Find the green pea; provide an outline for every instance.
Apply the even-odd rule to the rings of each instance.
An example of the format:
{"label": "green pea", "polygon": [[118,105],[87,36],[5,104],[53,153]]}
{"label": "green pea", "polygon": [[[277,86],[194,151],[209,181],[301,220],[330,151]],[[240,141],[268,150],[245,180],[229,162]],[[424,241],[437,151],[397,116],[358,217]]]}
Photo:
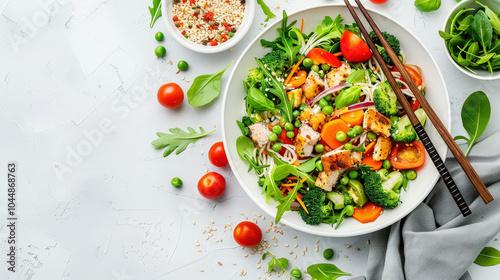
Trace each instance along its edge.
{"label": "green pea", "polygon": [[293,124],[288,122],[285,124],[285,130],[290,131],[292,131],[294,128]]}
{"label": "green pea", "polygon": [[359,177],[359,173],[355,170],[350,170],[348,173],[348,177],[351,179],[355,179]]}
{"label": "green pea", "polygon": [[300,116],[300,111],[298,110],[294,110],[292,113],[293,118],[295,119]]}
{"label": "green pea", "polygon": [[309,58],[305,58],[303,61],[303,63],[302,63],[304,67],[309,68],[312,66],[313,66],[313,60]]}
{"label": "green pea", "polygon": [[324,145],[322,144],[316,144],[315,147],[315,152],[318,153],[322,153],[325,149]]}
{"label": "green pea", "polygon": [[311,66],[311,70],[315,72],[319,72],[319,65],[314,64],[314,65]]}
{"label": "green pea", "polygon": [[346,215],[348,216],[352,216],[354,212],[354,208],[353,205],[347,205],[346,207],[345,205],[346,211]]}
{"label": "green pea", "polygon": [[327,249],[325,249],[323,253],[323,257],[328,260],[330,259],[334,256],[334,252],[333,249],[329,248]]}
{"label": "green pea", "polygon": [[319,103],[319,107],[321,108],[325,108],[323,107],[328,106],[328,101],[326,99],[322,98],[323,99],[320,99]]}
{"label": "green pea", "polygon": [[155,35],[155,39],[158,41],[163,41],[164,37],[164,34],[161,32],[157,32]]}
{"label": "green pea", "polygon": [[406,177],[410,180],[415,180],[417,178],[417,174],[415,170],[411,169],[406,172]]}
{"label": "green pea", "polygon": [[155,50],[155,55],[160,58],[164,57],[166,54],[166,50],[164,46],[158,46]]}
{"label": "green pea", "polygon": [[320,160],[318,161],[317,161],[315,165],[317,170],[318,171],[320,172],[324,170],[324,168],[321,160]]}
{"label": "green pea", "polygon": [[352,128],[347,131],[347,136],[350,138],[355,138],[357,136],[356,131]]}
{"label": "green pea", "polygon": [[272,131],[278,135],[281,134],[282,130],[283,129],[279,126],[277,125],[273,127]]}
{"label": "green pea", "polygon": [[348,142],[344,144],[344,149],[349,150],[355,149],[354,148],[354,147],[352,143],[350,142]]}
{"label": "green pea", "polygon": [[182,60],[180,61],[179,61],[177,65],[179,70],[184,71],[188,69],[188,63],[186,61]]}
{"label": "green pea", "polygon": [[273,151],[278,152],[280,152],[282,148],[282,147],[281,143],[275,143],[272,147]]}
{"label": "green pea", "polygon": [[302,124],[300,120],[296,120],[294,123],[294,125],[296,128],[300,128]]}
{"label": "green pea", "polygon": [[340,181],[341,184],[343,185],[347,185],[349,182],[349,178],[347,176],[343,176]]}
{"label": "green pea", "polygon": [[377,137],[378,136],[374,133],[370,131],[369,133],[368,131],[367,138],[370,140],[375,140]]}
{"label": "green pea", "polygon": [[388,161],[387,159],[383,161],[383,163],[382,167],[385,169],[389,169],[391,168],[391,164],[389,160]]}
{"label": "green pea", "polygon": [[322,108],[322,112],[326,115],[328,115],[332,114],[334,110],[332,106],[328,105]]}
{"label": "green pea", "polygon": [[324,99],[329,102],[330,100],[331,102],[332,97],[332,96],[333,95],[329,94],[325,96]]}
{"label": "green pea", "polygon": [[336,134],[336,140],[340,142],[342,142],[346,140],[347,138],[347,137],[346,133],[342,131],[338,131]]}
{"label": "green pea", "polygon": [[357,135],[359,135],[363,133],[363,127],[359,125],[354,126],[353,128]]}
{"label": "green pea", "polygon": [[327,71],[329,71],[331,68],[331,66],[327,64],[322,64],[321,66],[322,70]]}
{"label": "green pea", "polygon": [[391,120],[392,123],[394,123],[398,121],[400,119],[396,116],[391,116],[390,120]]}
{"label": "green pea", "polygon": [[274,132],[270,134],[268,138],[270,142],[274,142],[277,141],[278,137],[276,133],[274,133]]}
{"label": "green pea", "polygon": [[288,138],[293,139],[295,137],[295,133],[292,131],[287,131],[286,135],[287,135]]}
{"label": "green pea", "polygon": [[286,117],[282,116],[279,123],[281,124],[279,125],[286,125],[284,124],[288,122],[287,121]]}
{"label": "green pea", "polygon": [[306,103],[302,103],[299,107],[300,112],[301,111],[304,111],[308,106]]}
{"label": "green pea", "polygon": [[302,278],[302,274],[300,270],[301,269],[294,268],[296,269],[293,269],[290,273],[290,275],[297,279],[301,279]]}
{"label": "green pea", "polygon": [[174,177],[171,181],[172,186],[179,188],[183,185],[183,184],[182,180],[178,177]]}

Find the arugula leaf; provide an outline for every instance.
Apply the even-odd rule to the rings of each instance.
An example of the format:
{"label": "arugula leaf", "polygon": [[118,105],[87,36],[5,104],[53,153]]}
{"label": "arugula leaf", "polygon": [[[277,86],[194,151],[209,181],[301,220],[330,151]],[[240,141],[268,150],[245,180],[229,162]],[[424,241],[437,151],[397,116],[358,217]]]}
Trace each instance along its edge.
{"label": "arugula leaf", "polygon": [[468,147],[464,155],[467,156],[470,150],[475,143],[482,134],[486,128],[490,118],[491,112],[491,106],[488,98],[484,92],[480,91],[476,91],[469,96],[465,101],[462,108],[461,115],[462,119],[462,123],[470,138],[466,138],[465,136],[456,136],[453,140],[464,140],[468,143]]}
{"label": "arugula leaf", "polygon": [[[288,259],[284,258],[278,258],[274,255],[268,252],[264,254],[267,255],[271,255],[272,257],[268,264],[268,272],[275,271],[275,267],[281,268],[285,272],[288,266]],[[264,255],[263,257],[263,261],[265,259]]]}
{"label": "arugula leaf", "polygon": [[306,44],[301,46],[300,53],[305,55],[312,49],[316,47],[320,47],[326,45],[328,45],[331,40],[336,39],[340,39],[342,35],[341,29],[345,27],[342,25],[343,19],[340,14],[333,20],[327,15],[320,25],[316,28],[316,32],[311,35],[308,40]]}
{"label": "arugula leaf", "polygon": [[192,106],[196,107],[205,105],[209,103],[219,96],[221,87],[221,80],[222,76],[227,69],[233,62],[232,60],[225,68],[218,72],[214,74],[210,74],[204,75],[199,76],[194,79],[193,83],[187,92],[188,101]]}
{"label": "arugula leaf", "polygon": [[179,128],[173,128],[169,129],[171,134],[159,132],[156,134],[159,138],[151,142],[152,145],[154,145],[156,150],[158,150],[167,147],[163,154],[165,158],[175,150],[175,154],[179,154],[185,150],[189,144],[197,142],[201,138],[215,131],[214,130],[207,132],[201,127],[199,133],[189,126],[187,129],[189,132],[184,131]]}
{"label": "arugula leaf", "polygon": [[152,28],[153,27],[155,22],[162,14],[161,8],[162,6],[161,0],[153,0],[153,6],[148,8],[150,12],[151,16],[150,28]]}
{"label": "arugula leaf", "polygon": [[248,90],[247,96],[247,100],[248,104],[258,112],[267,111],[274,109],[275,107],[274,103],[270,100],[258,89],[252,86]]}
{"label": "arugula leaf", "polygon": [[339,226],[340,226],[344,219],[344,218],[347,214],[348,208],[346,207],[344,207],[337,220],[335,230],[337,230]]}
{"label": "arugula leaf", "polygon": [[435,11],[439,9],[441,5],[441,0],[415,0],[414,4],[420,11],[427,12]]}
{"label": "arugula leaf", "polygon": [[482,266],[494,266],[500,264],[500,251],[492,247],[484,247],[477,257],[474,262],[476,264]]}
{"label": "arugula leaf", "polygon": [[261,7],[266,16],[267,16],[264,22],[268,22],[270,18],[271,19],[276,17],[276,16],[265,3],[263,0],[257,0],[257,2]]}
{"label": "arugula leaf", "polygon": [[314,264],[308,267],[307,271],[312,278],[318,280],[333,280],[338,278],[338,277],[351,275],[352,274],[348,273],[342,271],[334,265],[329,263],[321,263],[319,264]]}

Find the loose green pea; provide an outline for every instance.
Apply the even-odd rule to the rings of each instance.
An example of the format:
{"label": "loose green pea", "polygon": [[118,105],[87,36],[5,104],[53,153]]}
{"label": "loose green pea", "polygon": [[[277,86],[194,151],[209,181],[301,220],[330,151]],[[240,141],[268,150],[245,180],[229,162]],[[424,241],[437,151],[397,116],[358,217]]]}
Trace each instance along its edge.
{"label": "loose green pea", "polygon": [[326,115],[328,115],[332,114],[334,110],[332,106],[328,105],[322,108],[322,112]]}
{"label": "loose green pea", "polygon": [[302,274],[300,270],[296,268],[294,269],[290,272],[291,277],[292,276],[295,277],[295,278],[300,280],[302,278]]}
{"label": "loose green pea", "polygon": [[277,141],[278,137],[276,133],[274,133],[274,132],[270,134],[268,138],[270,142],[274,142]]}
{"label": "loose green pea", "polygon": [[278,135],[281,134],[282,130],[283,129],[279,126],[277,125],[273,127],[272,131]]}
{"label": "loose green pea", "polygon": [[324,170],[324,168],[321,160],[320,160],[318,161],[317,161],[315,165],[317,170],[318,171],[320,172]]}
{"label": "loose green pea", "polygon": [[415,170],[411,169],[406,172],[406,177],[410,180],[415,180],[417,178],[417,174]]}
{"label": "loose green pea", "polygon": [[350,170],[348,173],[348,177],[351,179],[355,179],[359,177],[359,173],[355,170]]}
{"label": "loose green pea", "polygon": [[391,120],[392,123],[394,123],[398,121],[400,119],[396,116],[391,116],[390,120]]}
{"label": "loose green pea", "polygon": [[323,144],[316,144],[315,147],[315,152],[317,153],[321,153],[323,152],[325,148]]}
{"label": "loose green pea", "polygon": [[314,65],[311,66],[311,70],[315,72],[319,72],[319,65],[314,64]]}
{"label": "loose green pea", "polygon": [[370,140],[375,140],[377,137],[378,136],[374,133],[370,131],[369,133],[368,131],[367,138]]}
{"label": "loose green pea", "polygon": [[174,177],[171,181],[172,186],[179,188],[183,185],[183,184],[182,180],[178,177]]}
{"label": "loose green pea", "polygon": [[300,116],[300,111],[298,110],[294,110],[292,113],[293,118],[295,119]]}
{"label": "loose green pea", "polygon": [[328,106],[328,101],[326,99],[322,98],[323,99],[320,99],[319,103],[319,107],[321,108],[325,108],[323,107]]}
{"label": "loose green pea", "polygon": [[346,215],[348,216],[352,216],[354,212],[354,208],[353,205],[347,205],[346,207],[345,205],[346,211]]}
{"label": "loose green pea", "polygon": [[322,70],[327,71],[329,71],[331,68],[331,66],[327,64],[322,64],[321,66]]}
{"label": "loose green pea", "polygon": [[299,107],[300,112],[301,111],[304,111],[308,106],[306,103],[302,103]]}
{"label": "loose green pea", "polygon": [[296,120],[294,123],[294,125],[296,128],[300,128],[302,124],[300,120]]}
{"label": "loose green pea", "polygon": [[166,50],[164,46],[158,46],[155,50],[155,55],[160,58],[164,57],[166,54]]}
{"label": "loose green pea", "polygon": [[293,139],[295,137],[295,133],[292,131],[287,131],[286,135],[287,135],[288,138]]}
{"label": "loose green pea", "polygon": [[363,127],[359,125],[357,125],[353,127],[354,130],[357,135],[359,135],[363,133]]}
{"label": "loose green pea", "polygon": [[387,159],[383,161],[383,163],[382,167],[385,169],[389,169],[391,168],[391,164],[389,160],[388,161]]}
{"label": "loose green pea", "polygon": [[282,148],[282,147],[281,143],[275,143],[272,147],[273,151],[278,152],[280,152]]}
{"label": "loose green pea", "polygon": [[290,131],[292,131],[294,127],[292,123],[287,122],[285,125],[285,130]]}
{"label": "loose green pea", "polygon": [[323,253],[323,257],[328,260],[330,259],[334,256],[334,252],[333,249],[329,248],[327,249],[325,249]]}
{"label": "loose green pea", "polygon": [[184,71],[188,69],[188,67],[189,67],[187,62],[183,60],[179,61],[177,65],[179,70]]}
{"label": "loose green pea", "polygon": [[349,182],[349,178],[347,176],[343,176],[340,181],[341,184],[343,185],[347,185]]}
{"label": "loose green pea", "polygon": [[303,63],[302,63],[304,67],[309,68],[312,66],[313,66],[313,60],[309,58],[305,58],[303,61]]}
{"label": "loose green pea", "polygon": [[353,129],[355,128],[352,128],[347,131],[347,136],[350,138],[355,138],[357,135],[355,130]]}
{"label": "loose green pea", "polygon": [[340,142],[342,142],[346,140],[347,138],[347,137],[346,133],[342,131],[338,131],[336,134],[336,140]]}
{"label": "loose green pea", "polygon": [[329,94],[324,97],[326,101],[329,101],[327,102],[331,101],[332,97],[332,96],[333,95]]}
{"label": "loose green pea", "polygon": [[354,147],[352,143],[350,142],[348,142],[344,144],[344,149],[349,150],[355,149],[354,148]]}
{"label": "loose green pea", "polygon": [[164,34],[161,32],[157,32],[155,35],[155,39],[158,41],[163,41],[164,37]]}

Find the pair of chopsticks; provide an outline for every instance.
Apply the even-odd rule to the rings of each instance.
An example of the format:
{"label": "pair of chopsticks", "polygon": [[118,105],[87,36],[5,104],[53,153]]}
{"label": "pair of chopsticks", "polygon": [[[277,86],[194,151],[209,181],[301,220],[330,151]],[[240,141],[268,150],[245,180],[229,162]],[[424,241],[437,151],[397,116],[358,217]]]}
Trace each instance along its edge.
{"label": "pair of chopsticks", "polygon": [[[465,172],[485,203],[491,202],[494,199],[488,190],[443,124],[414,82],[395,52],[392,49],[373,20],[359,0],[354,0],[363,14],[404,79],[412,92],[443,139]],[[412,109],[404,94],[401,91],[397,83],[390,70],[385,63],[359,18],[348,0],[344,0],[349,10],[360,29],[367,43],[396,94],[398,99],[409,118],[417,133],[444,182],[458,206],[463,216],[467,216],[472,213],[450,174],[436,150],[434,146]]]}

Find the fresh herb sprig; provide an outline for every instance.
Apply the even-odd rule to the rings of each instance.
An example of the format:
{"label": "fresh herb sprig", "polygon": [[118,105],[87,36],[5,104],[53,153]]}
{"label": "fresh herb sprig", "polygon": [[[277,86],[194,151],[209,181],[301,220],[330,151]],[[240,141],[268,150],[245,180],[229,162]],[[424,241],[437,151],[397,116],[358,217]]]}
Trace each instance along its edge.
{"label": "fresh herb sprig", "polygon": [[176,155],[182,152],[186,149],[188,145],[197,142],[201,138],[209,134],[214,132],[214,130],[207,132],[201,127],[199,133],[192,128],[188,126],[188,132],[184,131],[179,128],[173,128],[169,129],[170,133],[171,134],[159,132],[157,134],[158,138],[150,143],[155,147],[156,150],[166,148],[163,154],[164,157],[166,157],[175,151]]}
{"label": "fresh herb sprig", "polygon": [[267,252],[263,254],[262,259],[263,260],[265,260],[268,255],[273,257],[272,258],[268,264],[268,272],[275,271],[277,270],[275,268],[277,267],[281,269],[285,272],[288,273],[286,270],[288,266],[289,260],[285,258],[278,258],[274,255],[268,252]]}
{"label": "fresh herb sprig", "polygon": [[153,0],[153,6],[148,8],[150,12],[151,16],[150,28],[152,28],[153,27],[156,20],[162,15],[162,11],[161,10],[162,4],[161,0]]}
{"label": "fresh herb sprig", "polygon": [[500,251],[492,247],[484,247],[477,257],[474,262],[476,264],[480,266],[494,266],[500,264]]}
{"label": "fresh herb sprig", "polygon": [[224,73],[229,67],[233,62],[232,60],[225,68],[213,74],[202,75],[195,78],[192,85],[187,92],[188,101],[192,106],[196,107],[205,105],[213,101],[217,97],[219,96],[221,87],[221,80]]}
{"label": "fresh herb sprig", "polygon": [[265,3],[263,0],[257,0],[257,2],[261,7],[266,16],[267,16],[264,22],[268,22],[270,18],[271,19],[276,17],[276,16],[271,10]]}

